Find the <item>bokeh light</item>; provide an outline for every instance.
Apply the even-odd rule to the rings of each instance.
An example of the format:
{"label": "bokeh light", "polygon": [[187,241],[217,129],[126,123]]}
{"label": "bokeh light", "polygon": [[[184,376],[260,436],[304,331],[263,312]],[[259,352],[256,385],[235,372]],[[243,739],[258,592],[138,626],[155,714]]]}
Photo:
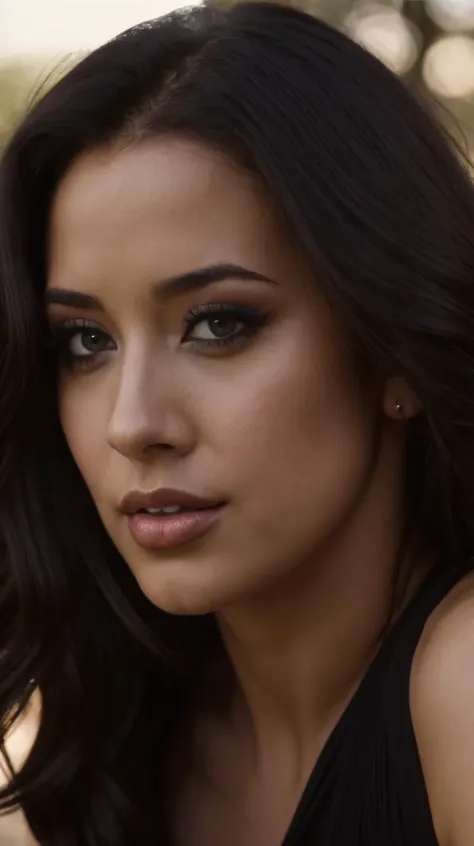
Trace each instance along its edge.
{"label": "bokeh light", "polygon": [[474,39],[466,35],[459,34],[442,37],[427,50],[423,63],[423,74],[426,82],[430,89],[438,95],[450,98],[457,98],[466,97],[474,92]]}
{"label": "bokeh light", "polygon": [[438,25],[443,29],[447,31],[460,30],[466,30],[474,28],[474,0],[426,0],[427,9],[429,13]]}
{"label": "bokeh light", "polygon": [[368,6],[359,6],[348,18],[346,27],[350,35],[374,54],[396,73],[402,74],[407,72],[415,62],[418,54],[418,46],[414,30],[398,10],[394,8],[386,8],[380,5],[373,4]]}

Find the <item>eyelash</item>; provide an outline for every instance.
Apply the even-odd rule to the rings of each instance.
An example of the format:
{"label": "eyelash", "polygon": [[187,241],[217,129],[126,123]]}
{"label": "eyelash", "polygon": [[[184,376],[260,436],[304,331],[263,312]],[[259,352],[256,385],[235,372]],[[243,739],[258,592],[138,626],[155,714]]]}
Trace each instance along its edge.
{"label": "eyelash", "polygon": [[214,318],[229,317],[244,325],[243,329],[227,338],[203,339],[195,339],[192,343],[197,343],[201,346],[213,346],[222,347],[234,343],[238,340],[252,335],[268,321],[268,312],[254,307],[224,303],[208,303],[191,310],[185,318],[186,330],[184,337],[184,342],[193,329],[198,325]]}
{"label": "eyelash", "polygon": [[[182,342],[210,351],[211,349],[218,350],[234,346],[246,339],[250,339],[269,319],[268,312],[259,308],[242,305],[223,303],[208,303],[192,309],[185,317],[185,330],[182,338]],[[109,351],[106,350],[82,356],[72,354],[68,347],[73,337],[89,330],[107,339],[109,335],[96,324],[83,318],[79,319],[70,319],[52,326],[51,331],[50,341],[65,365],[70,369],[92,369],[97,362],[98,357]],[[243,324],[241,329],[228,337],[207,339],[188,338],[194,328],[200,324],[220,317],[226,317]]]}

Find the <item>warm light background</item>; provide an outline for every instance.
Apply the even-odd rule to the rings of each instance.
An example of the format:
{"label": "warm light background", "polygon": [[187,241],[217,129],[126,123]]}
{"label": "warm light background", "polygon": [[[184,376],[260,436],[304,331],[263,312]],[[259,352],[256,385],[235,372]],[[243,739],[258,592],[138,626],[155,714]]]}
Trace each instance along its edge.
{"label": "warm light background", "polygon": [[93,48],[136,23],[159,16],[182,4],[173,0],[0,0],[0,57],[25,56],[51,56],[55,54]]}

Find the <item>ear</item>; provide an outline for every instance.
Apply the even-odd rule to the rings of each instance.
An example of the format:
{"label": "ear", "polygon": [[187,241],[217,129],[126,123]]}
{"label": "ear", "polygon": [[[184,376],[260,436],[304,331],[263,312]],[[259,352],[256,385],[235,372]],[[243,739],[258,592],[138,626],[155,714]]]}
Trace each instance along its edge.
{"label": "ear", "polygon": [[390,377],[386,382],[383,394],[383,411],[388,418],[402,421],[411,419],[418,415],[422,409],[421,403],[413,390],[403,378],[399,377]]}

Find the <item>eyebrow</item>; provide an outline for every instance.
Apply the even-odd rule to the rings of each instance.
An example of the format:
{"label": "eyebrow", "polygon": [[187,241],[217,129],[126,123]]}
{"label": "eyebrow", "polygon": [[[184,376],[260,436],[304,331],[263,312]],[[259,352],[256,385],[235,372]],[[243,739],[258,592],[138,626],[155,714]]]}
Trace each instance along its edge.
{"label": "eyebrow", "polygon": [[[154,286],[154,296],[157,301],[162,302],[205,287],[217,282],[235,280],[248,281],[258,281],[271,284],[277,284],[275,280],[257,272],[241,266],[227,263],[208,266],[196,269],[189,272],[165,279]],[[50,288],[45,293],[45,304],[50,305],[54,304],[68,307],[93,310],[104,310],[100,298],[76,291],[59,288]]]}

